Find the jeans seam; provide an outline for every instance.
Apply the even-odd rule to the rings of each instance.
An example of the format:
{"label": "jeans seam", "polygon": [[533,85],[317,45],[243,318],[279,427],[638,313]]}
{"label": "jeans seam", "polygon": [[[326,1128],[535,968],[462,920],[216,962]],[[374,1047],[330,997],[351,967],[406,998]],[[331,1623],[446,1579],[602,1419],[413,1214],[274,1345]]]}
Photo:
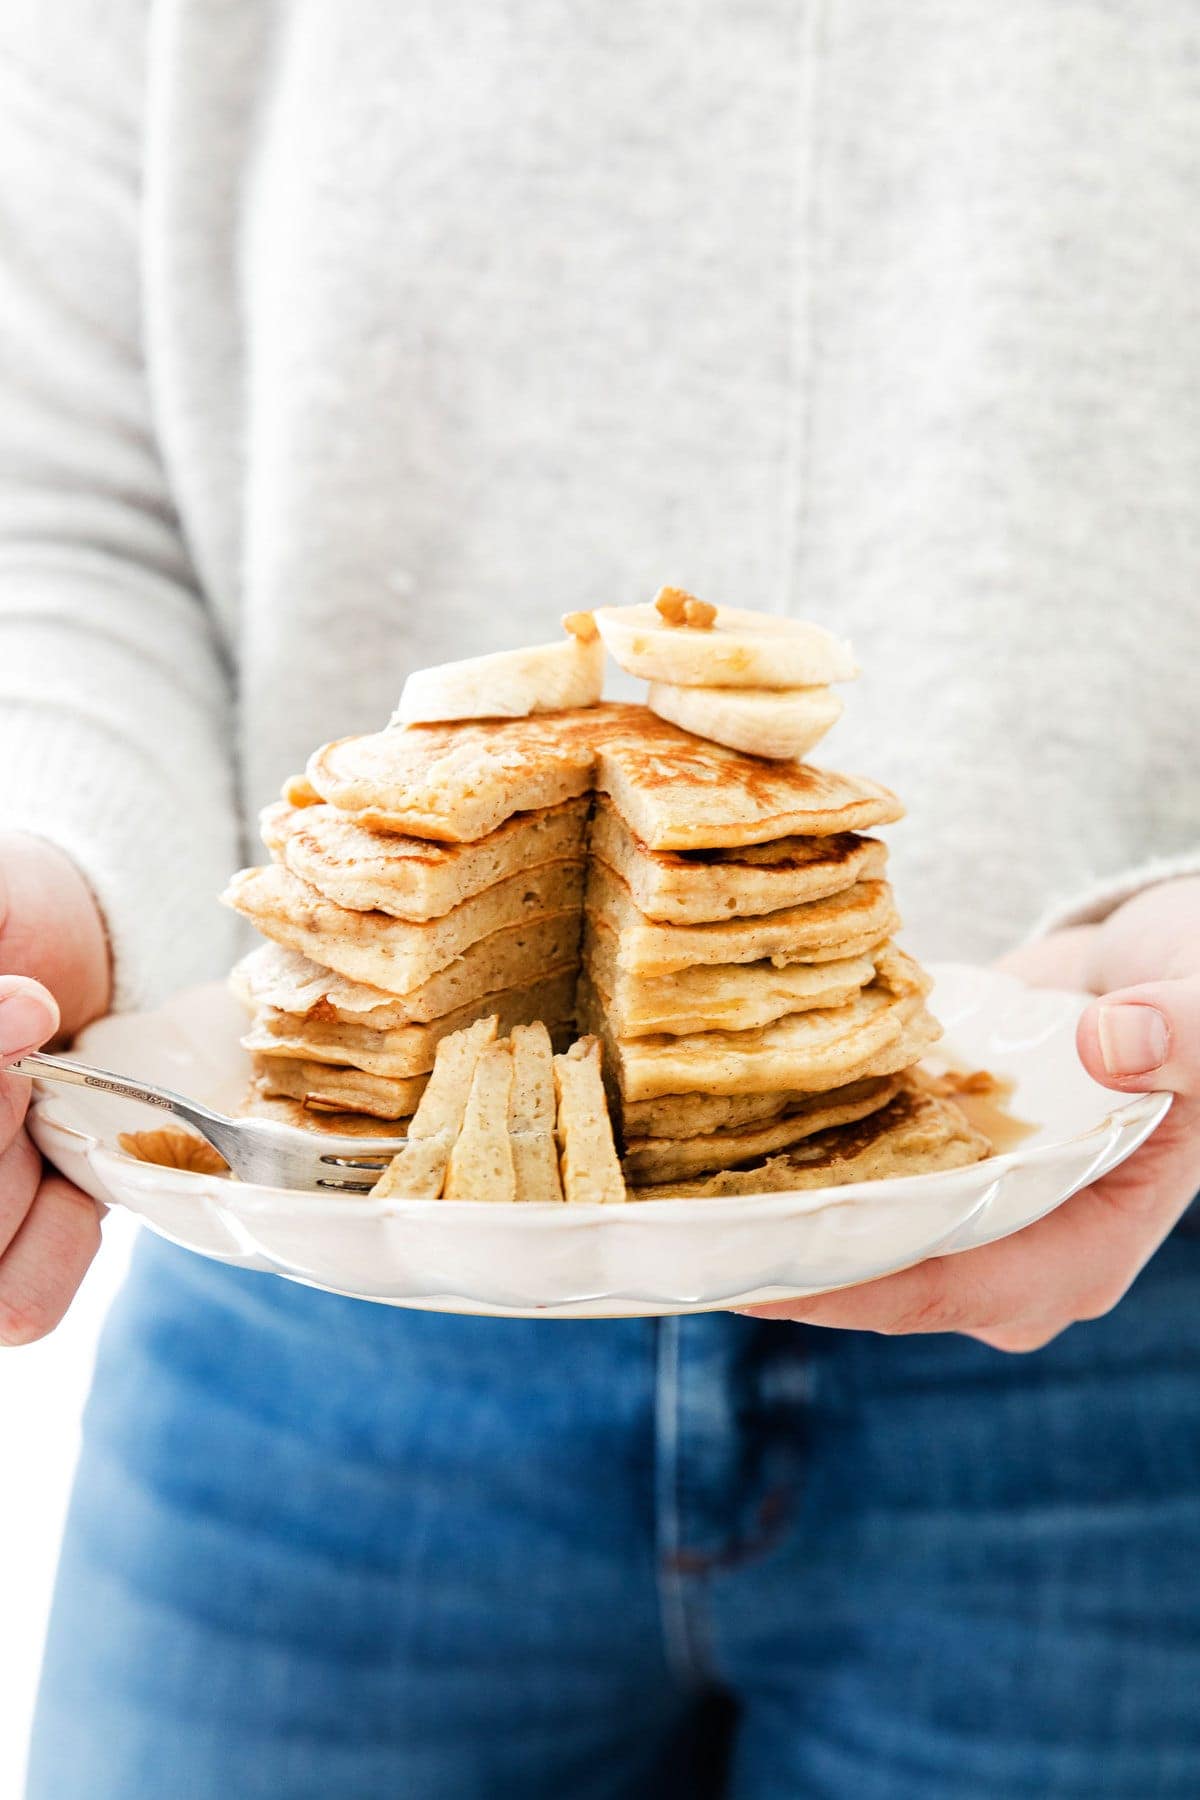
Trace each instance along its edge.
{"label": "jeans seam", "polygon": [[679,1490],[679,1319],[667,1316],[657,1321],[655,1400],[655,1442],[656,1578],[665,1655],[670,1670],[690,1687],[700,1676],[685,1591],[685,1573],[677,1564],[682,1547]]}

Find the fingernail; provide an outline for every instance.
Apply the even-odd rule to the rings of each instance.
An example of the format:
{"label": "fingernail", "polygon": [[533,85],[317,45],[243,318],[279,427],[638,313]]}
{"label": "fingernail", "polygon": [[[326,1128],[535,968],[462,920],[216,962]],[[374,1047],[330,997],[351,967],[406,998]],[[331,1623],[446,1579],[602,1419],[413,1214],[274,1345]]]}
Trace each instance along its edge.
{"label": "fingernail", "polygon": [[1098,1021],[1099,1043],[1105,1070],[1112,1077],[1125,1078],[1153,1071],[1165,1062],[1168,1049],[1168,1031],[1165,1017],[1155,1008],[1145,1004],[1124,1003],[1100,1007]]}
{"label": "fingernail", "polygon": [[0,1056],[12,1057],[36,1047],[55,1031],[57,1021],[52,1008],[35,993],[18,992],[0,1000]]}

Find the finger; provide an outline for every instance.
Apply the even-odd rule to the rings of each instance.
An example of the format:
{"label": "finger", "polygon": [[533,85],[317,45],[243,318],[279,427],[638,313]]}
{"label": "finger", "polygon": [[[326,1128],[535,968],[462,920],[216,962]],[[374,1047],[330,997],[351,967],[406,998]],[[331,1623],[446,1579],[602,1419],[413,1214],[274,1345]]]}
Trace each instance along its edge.
{"label": "finger", "polygon": [[32,1343],[54,1329],[65,1313],[100,1244],[100,1218],[96,1206],[85,1194],[63,1179],[52,1175],[43,1181],[23,1225],[0,1262],[0,1345],[15,1346]]}
{"label": "finger", "polygon": [[52,994],[37,981],[21,976],[0,976],[0,1063],[37,1048],[58,1031],[60,1020],[59,1008]]}
{"label": "finger", "polygon": [[1200,1099],[1200,975],[1149,983],[1112,992],[1083,1014],[1076,1032],[1080,1058],[1093,1078],[1104,1085],[1126,1091],[1168,1091],[1193,1099]]}
{"label": "finger", "polygon": [[0,1257],[18,1233],[31,1205],[42,1177],[42,1158],[25,1133],[21,1132],[0,1154]]}
{"label": "finger", "polygon": [[33,976],[62,998],[65,1030],[72,1034],[107,1008],[110,985],[109,952],[103,921],[92,892],[72,859],[51,843],[20,833],[0,833],[0,971]]}
{"label": "finger", "polygon": [[[57,1031],[59,1015],[53,996],[39,984],[24,978],[0,976],[0,1071],[6,1059],[37,1047]],[[11,1144],[21,1130],[29,1103],[30,1085],[28,1079],[0,1074],[0,1151]]]}
{"label": "finger", "polygon": [[1098,926],[1084,925],[1053,932],[1049,935],[1018,946],[1000,959],[995,966],[1002,972],[1011,974],[1031,985],[1057,988],[1075,992],[1097,991],[1093,983],[1091,971]]}
{"label": "finger", "polygon": [[1075,1320],[1100,1316],[1114,1306],[1187,1207],[1197,1187],[1192,1136],[1182,1143],[1158,1131],[1126,1164],[1080,1192],[1042,1220],[995,1243],[955,1255],[929,1259],[911,1268],[860,1286],[751,1310],[759,1316],[888,1334],[960,1332],[1003,1343],[1005,1348],[1034,1348]]}

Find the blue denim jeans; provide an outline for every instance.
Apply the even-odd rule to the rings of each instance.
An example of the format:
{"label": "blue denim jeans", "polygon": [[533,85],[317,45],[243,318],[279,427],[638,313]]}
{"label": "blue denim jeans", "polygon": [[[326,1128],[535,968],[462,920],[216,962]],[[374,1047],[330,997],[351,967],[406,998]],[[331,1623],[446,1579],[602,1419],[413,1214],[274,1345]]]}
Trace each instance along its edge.
{"label": "blue denim jeans", "polygon": [[1200,1239],[1175,1236],[1115,1313],[1021,1359],[952,1336],[893,1340],[710,1315],[681,1320],[580,1323],[481,1321],[384,1309],[225,1269],[146,1238],[104,1338],[65,1547],[33,1747],[29,1800],[659,1800],[720,1794],[751,1800],[1150,1799],[1200,1796]]}

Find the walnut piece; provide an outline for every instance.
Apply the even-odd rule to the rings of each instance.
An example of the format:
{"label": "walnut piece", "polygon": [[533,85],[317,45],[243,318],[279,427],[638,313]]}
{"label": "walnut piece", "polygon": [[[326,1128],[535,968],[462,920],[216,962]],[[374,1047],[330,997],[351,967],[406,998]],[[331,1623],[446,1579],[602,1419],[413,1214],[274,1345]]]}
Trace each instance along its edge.
{"label": "walnut piece", "polygon": [[654,605],[666,624],[673,626],[683,626],[686,621],[686,607],[692,597],[683,590],[672,587],[661,587],[655,598]]}
{"label": "walnut piece", "polygon": [[962,1096],[989,1096],[1003,1094],[1006,1084],[992,1072],[982,1069],[968,1071],[955,1068],[949,1068],[936,1072],[921,1070],[921,1077],[928,1089],[938,1097],[948,1098]]}
{"label": "walnut piece", "polygon": [[705,630],[712,629],[718,616],[716,607],[695,597],[685,590],[673,587],[662,587],[655,598],[654,605],[666,624],[673,627],[688,627]]}
{"label": "walnut piece", "polygon": [[599,634],[593,614],[587,611],[578,611],[563,615],[561,622],[566,632],[584,644],[595,641]]}

